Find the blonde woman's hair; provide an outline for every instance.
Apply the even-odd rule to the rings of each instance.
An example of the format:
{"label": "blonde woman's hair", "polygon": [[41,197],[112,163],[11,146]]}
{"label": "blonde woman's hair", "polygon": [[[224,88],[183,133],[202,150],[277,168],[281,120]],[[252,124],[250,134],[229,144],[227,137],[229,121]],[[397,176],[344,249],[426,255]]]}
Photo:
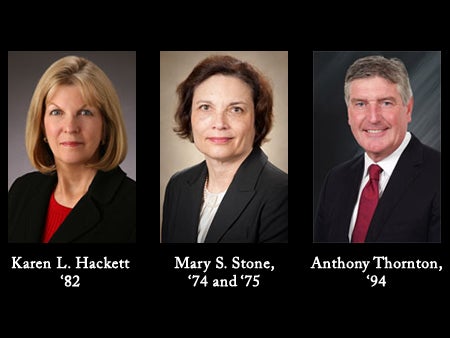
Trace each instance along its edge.
{"label": "blonde woman's hair", "polygon": [[28,156],[32,165],[42,173],[53,173],[56,169],[54,157],[48,143],[44,142],[45,130],[43,121],[47,102],[59,86],[70,85],[77,86],[87,104],[96,108],[102,113],[103,125],[102,140],[98,150],[99,154],[98,159],[94,162],[85,165],[103,171],[108,171],[118,166],[125,159],[127,152],[127,136],[119,98],[113,84],[105,73],[92,62],[84,58],[76,56],[66,56],[56,61],[44,72],[37,85],[31,99],[26,122],[25,143]]}

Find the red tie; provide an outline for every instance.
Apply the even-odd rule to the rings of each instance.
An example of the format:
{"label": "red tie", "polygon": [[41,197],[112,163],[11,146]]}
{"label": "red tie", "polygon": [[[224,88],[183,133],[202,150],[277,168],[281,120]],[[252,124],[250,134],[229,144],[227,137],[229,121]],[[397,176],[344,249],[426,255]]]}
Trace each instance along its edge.
{"label": "red tie", "polygon": [[378,202],[379,196],[379,176],[382,170],[382,168],[375,164],[371,164],[368,169],[370,178],[363,190],[361,196],[359,206],[358,213],[352,237],[352,243],[360,243],[365,242],[366,235],[374,212],[376,208]]}

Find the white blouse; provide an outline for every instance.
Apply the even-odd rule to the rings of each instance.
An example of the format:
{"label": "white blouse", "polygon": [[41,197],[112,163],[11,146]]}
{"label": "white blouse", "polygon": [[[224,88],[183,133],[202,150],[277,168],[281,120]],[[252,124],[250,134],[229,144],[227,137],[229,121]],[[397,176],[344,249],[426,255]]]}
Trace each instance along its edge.
{"label": "white blouse", "polygon": [[213,219],[224,196],[226,191],[219,193],[211,193],[207,190],[205,185],[204,194],[204,202],[201,209],[200,218],[198,229],[198,234],[197,243],[204,243],[207,234]]}

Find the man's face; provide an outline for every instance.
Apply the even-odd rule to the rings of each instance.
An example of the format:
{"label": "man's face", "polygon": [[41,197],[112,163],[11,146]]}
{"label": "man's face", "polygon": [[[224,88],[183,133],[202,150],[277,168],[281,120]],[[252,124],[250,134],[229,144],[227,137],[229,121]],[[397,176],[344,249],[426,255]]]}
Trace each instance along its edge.
{"label": "man's face", "polygon": [[411,116],[413,105],[413,98],[404,106],[397,85],[392,83],[381,77],[371,77],[352,81],[349,89],[348,122],[354,136],[359,144],[376,163],[385,158],[398,148],[404,138],[408,124],[411,120]]}

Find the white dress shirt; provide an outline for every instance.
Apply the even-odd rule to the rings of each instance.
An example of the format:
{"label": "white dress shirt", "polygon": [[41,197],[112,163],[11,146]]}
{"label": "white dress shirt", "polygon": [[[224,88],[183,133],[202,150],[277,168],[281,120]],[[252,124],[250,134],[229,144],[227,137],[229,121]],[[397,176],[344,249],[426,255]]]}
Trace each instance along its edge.
{"label": "white dress shirt", "polygon": [[410,132],[407,132],[402,142],[398,148],[390,155],[384,159],[376,163],[365,153],[364,158],[364,169],[362,179],[360,186],[358,197],[353,212],[350,224],[349,232],[348,234],[349,240],[351,243],[352,234],[355,224],[357,217],[359,205],[360,197],[363,189],[369,180],[368,167],[372,164],[376,164],[380,166],[383,170],[380,175],[379,186],[379,197],[381,197],[395,168],[396,165],[401,155],[407,146],[411,138]]}

